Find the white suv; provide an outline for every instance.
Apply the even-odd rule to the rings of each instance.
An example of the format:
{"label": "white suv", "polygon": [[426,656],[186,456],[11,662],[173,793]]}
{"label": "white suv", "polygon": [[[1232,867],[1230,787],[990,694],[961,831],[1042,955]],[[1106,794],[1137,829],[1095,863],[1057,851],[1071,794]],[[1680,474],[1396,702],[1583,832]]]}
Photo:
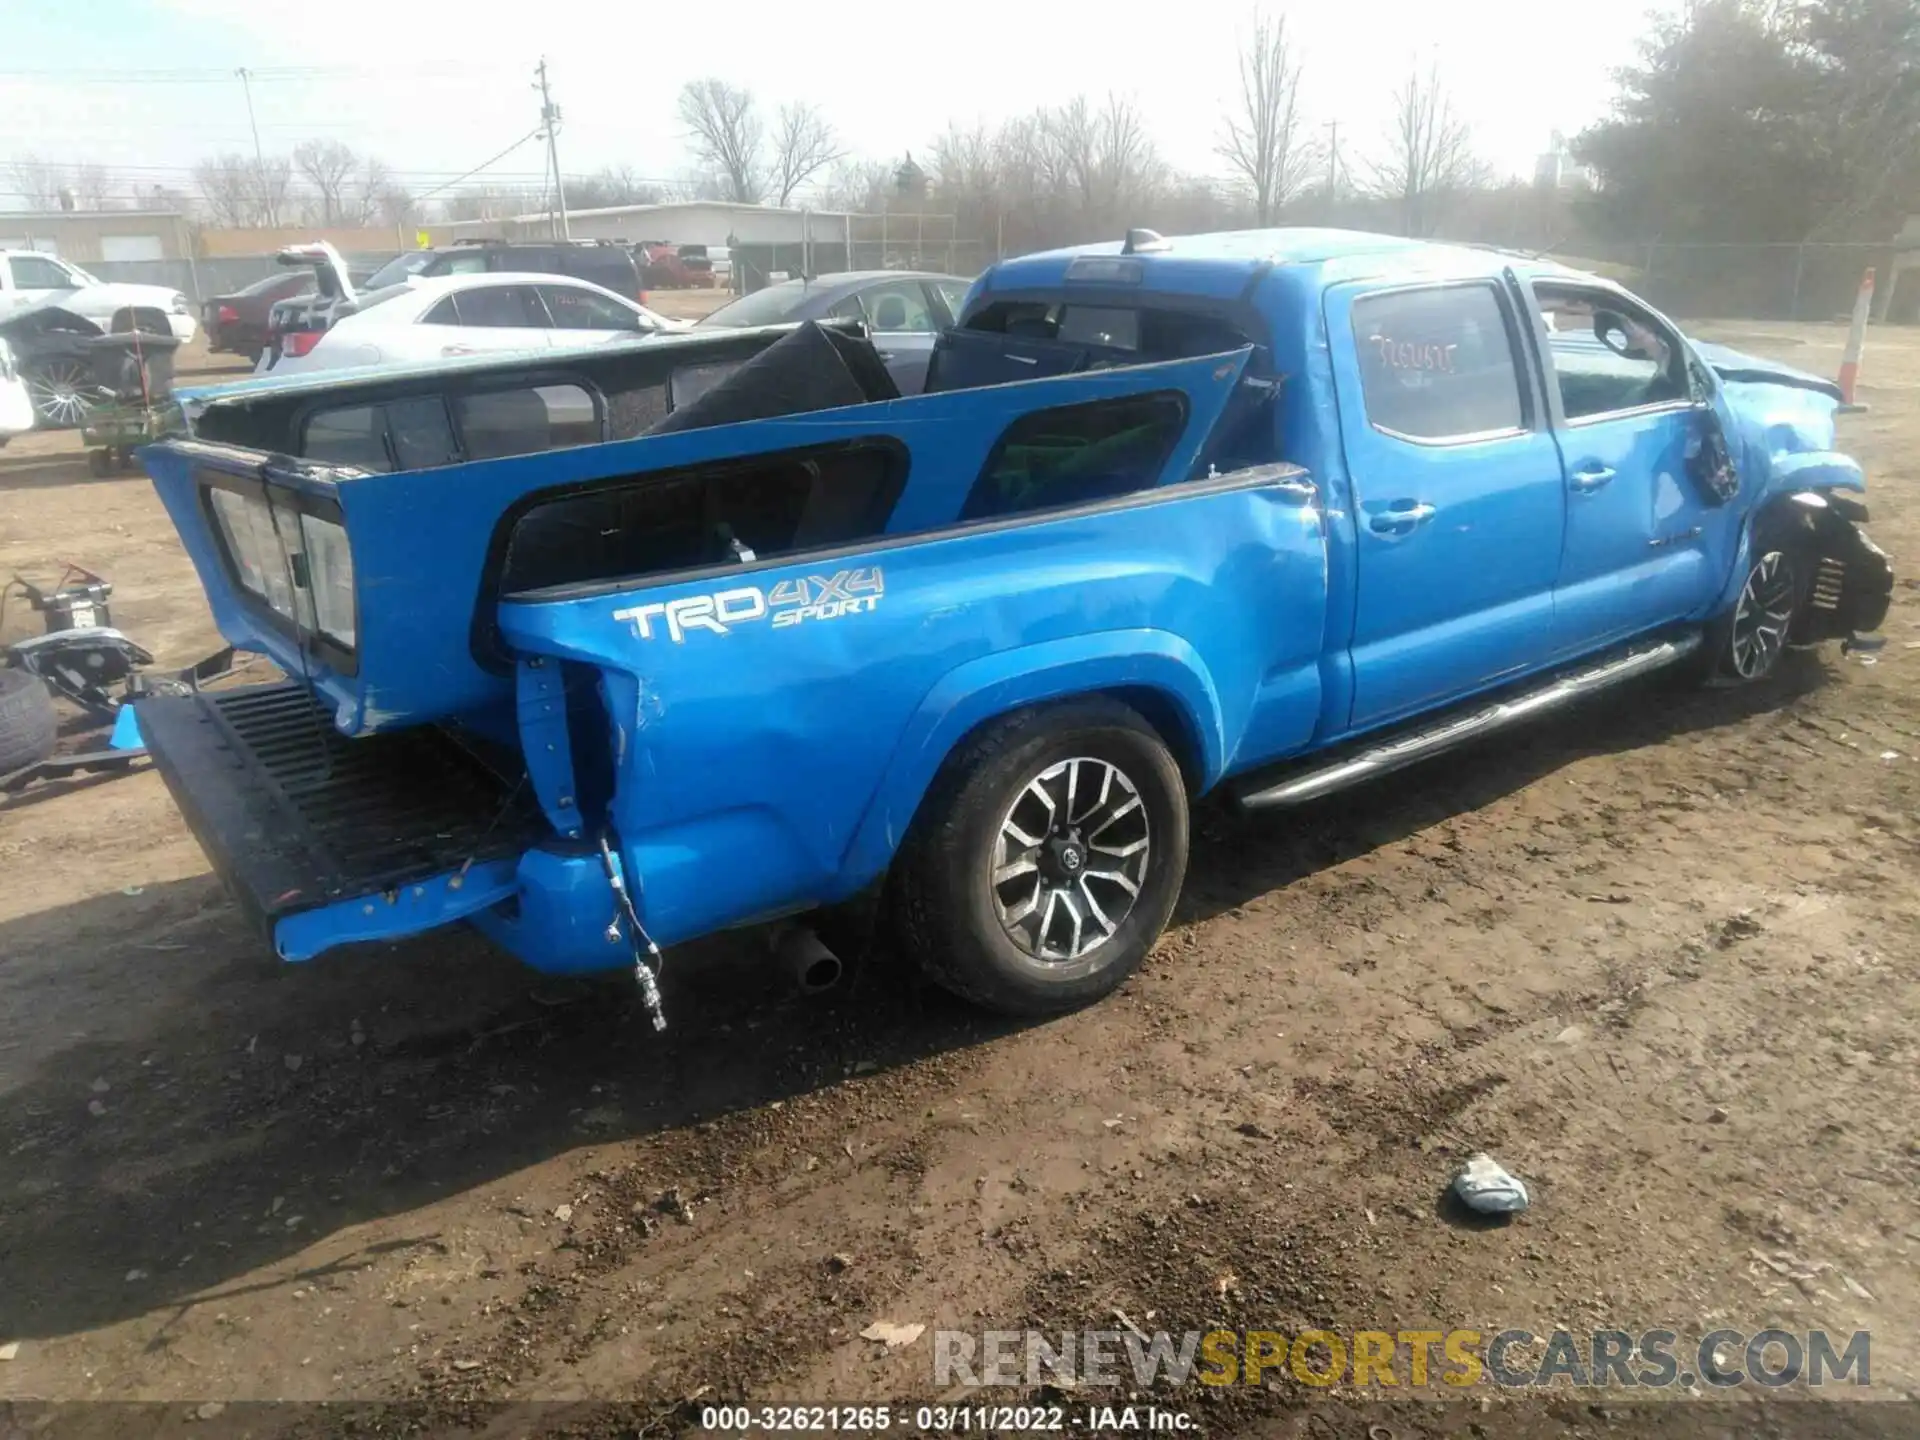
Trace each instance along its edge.
{"label": "white suv", "polygon": [[127,307],[152,307],[165,313],[174,335],[184,344],[193,340],[198,326],[185,295],[166,286],[101,281],[75,265],[37,251],[0,250],[0,321],[22,309],[49,301],[109,329],[113,314]]}

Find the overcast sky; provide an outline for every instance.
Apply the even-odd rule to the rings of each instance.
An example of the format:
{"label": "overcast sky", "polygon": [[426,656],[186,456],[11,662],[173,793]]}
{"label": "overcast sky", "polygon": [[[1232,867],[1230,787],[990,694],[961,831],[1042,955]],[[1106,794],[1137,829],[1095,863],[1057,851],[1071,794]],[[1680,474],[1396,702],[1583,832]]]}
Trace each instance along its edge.
{"label": "overcast sky", "polygon": [[[251,87],[263,145],[270,154],[317,135],[381,156],[416,193],[455,177],[534,129],[539,117],[530,71],[544,52],[564,117],[560,157],[568,174],[624,163],[645,177],[676,181],[688,168],[673,101],[683,81],[711,73],[750,87],[769,105],[798,97],[819,102],[853,152],[889,158],[924,147],[950,121],[994,120],[1081,92],[1129,94],[1142,108],[1165,158],[1189,173],[1226,174],[1213,149],[1234,77],[1236,45],[1254,10],[1247,0],[1096,4],[1088,0],[998,0],[673,4],[612,0],[74,0],[41,4],[7,0],[0,68],[0,190],[7,161],[31,153],[49,161],[105,163],[124,185],[186,184],[196,158],[252,147],[238,65],[262,72]],[[1474,128],[1481,153],[1501,171],[1526,175],[1555,128],[1571,133],[1607,111],[1614,67],[1631,60],[1654,0],[1299,0],[1285,8],[1303,66],[1305,100],[1317,125],[1336,120],[1350,164],[1378,145],[1395,87],[1415,63],[1436,62]],[[488,173],[504,182],[537,183],[543,158],[529,143]]]}

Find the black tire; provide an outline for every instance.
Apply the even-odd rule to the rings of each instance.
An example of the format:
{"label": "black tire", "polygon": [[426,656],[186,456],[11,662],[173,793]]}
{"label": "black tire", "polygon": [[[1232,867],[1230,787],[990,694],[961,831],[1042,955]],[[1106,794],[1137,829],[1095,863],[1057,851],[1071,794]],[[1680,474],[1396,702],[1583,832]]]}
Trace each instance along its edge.
{"label": "black tire", "polygon": [[37,676],[22,668],[0,668],[0,776],[45,760],[52,752],[56,741],[57,719],[51,695],[45,683]]}
{"label": "black tire", "polygon": [[1747,558],[1747,570],[1733,606],[1709,625],[1697,673],[1709,683],[1726,686],[1760,683],[1775,673],[1792,634],[1800,628],[1810,587],[1814,555],[1811,520],[1791,507],[1762,517],[1756,523]]}
{"label": "black tire", "polygon": [[[981,1006],[1010,1015],[1037,1017],[1073,1011],[1108,995],[1138,968],[1166,925],[1180,890],[1188,855],[1188,807],[1184,778],[1161,738],[1139,714],[1114,700],[1093,698],[1015,712],[983,728],[950,757],[916,815],[893,874],[894,920],[903,949],[933,982]],[[1024,856],[1034,858],[1035,898],[1056,887],[1067,897],[1067,907],[1047,903],[1027,944],[1015,940],[1001,919],[1025,906],[1024,874],[993,886],[997,843],[1019,804],[1041,807],[1022,816],[1057,814],[1067,784],[1112,773],[1125,782],[1117,790],[1109,783],[1105,805],[1082,811],[1077,794],[1069,805],[1086,831],[1070,825]],[[1110,854],[1143,835],[1148,843],[1135,857],[1101,858],[1092,846],[1104,833]],[[1114,866],[1138,889],[1121,914],[1122,888],[1093,866]],[[1054,803],[1044,806],[1031,792],[1053,766],[1067,766],[1043,786]],[[1095,942],[1084,928],[1096,913],[1111,927]],[[1067,762],[1095,762],[1092,772]]]}

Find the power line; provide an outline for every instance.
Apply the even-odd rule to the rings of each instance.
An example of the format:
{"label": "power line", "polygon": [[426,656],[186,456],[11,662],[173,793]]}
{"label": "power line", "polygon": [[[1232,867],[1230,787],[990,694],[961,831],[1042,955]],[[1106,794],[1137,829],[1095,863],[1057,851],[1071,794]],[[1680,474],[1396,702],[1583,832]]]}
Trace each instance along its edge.
{"label": "power line", "polygon": [[[221,84],[232,79],[232,70],[203,68],[102,70],[30,69],[0,68],[0,79],[56,82],[62,84]],[[287,66],[249,68],[250,76],[264,83],[329,78],[453,79],[479,78],[487,72],[486,66],[435,69],[354,67],[350,66]],[[504,67],[494,66],[494,74]]]}

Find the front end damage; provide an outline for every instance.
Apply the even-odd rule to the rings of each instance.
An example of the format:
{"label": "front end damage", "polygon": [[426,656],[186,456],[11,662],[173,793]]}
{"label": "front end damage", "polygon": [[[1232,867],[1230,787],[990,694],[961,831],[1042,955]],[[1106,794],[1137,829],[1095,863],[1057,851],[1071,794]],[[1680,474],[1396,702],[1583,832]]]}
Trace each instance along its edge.
{"label": "front end damage", "polygon": [[1849,649],[1876,650],[1882,642],[1877,634],[1889,609],[1894,581],[1892,561],[1863,531],[1869,517],[1862,467],[1835,447],[1842,396],[1837,384],[1792,368],[1713,345],[1698,345],[1702,357],[1718,375],[1736,465],[1752,501],[1746,538],[1732,584],[1745,574],[1753,535],[1763,525],[1779,526],[1800,537],[1805,550],[1806,590],[1789,642],[1800,647],[1838,639]]}

